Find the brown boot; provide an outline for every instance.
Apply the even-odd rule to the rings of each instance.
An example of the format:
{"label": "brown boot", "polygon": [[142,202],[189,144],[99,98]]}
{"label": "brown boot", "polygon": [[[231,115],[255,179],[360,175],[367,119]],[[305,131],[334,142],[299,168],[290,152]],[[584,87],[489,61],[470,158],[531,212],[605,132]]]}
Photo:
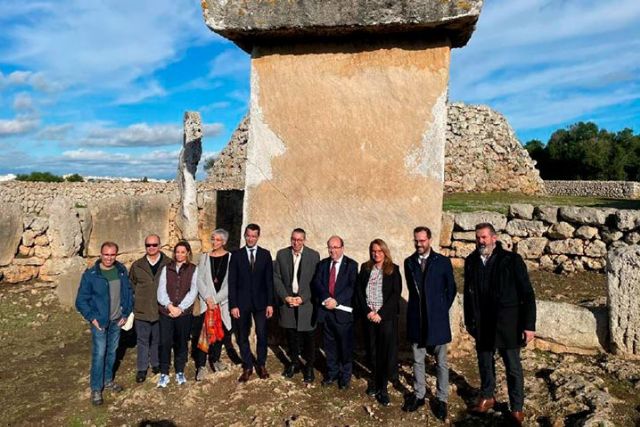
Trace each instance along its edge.
{"label": "brown boot", "polygon": [[476,403],[470,411],[473,413],[483,414],[488,412],[492,408],[493,408],[496,402],[494,397],[484,398],[480,397]]}
{"label": "brown boot", "polygon": [[243,369],[243,371],[242,375],[238,378],[238,382],[242,383],[247,382],[252,374],[252,369]]}
{"label": "brown boot", "polygon": [[257,366],[256,369],[258,375],[260,379],[265,379],[269,378],[269,374],[265,366]]}
{"label": "brown boot", "polygon": [[514,424],[514,425],[521,426],[523,422],[525,417],[523,412],[521,411],[512,411],[511,414],[511,418]]}

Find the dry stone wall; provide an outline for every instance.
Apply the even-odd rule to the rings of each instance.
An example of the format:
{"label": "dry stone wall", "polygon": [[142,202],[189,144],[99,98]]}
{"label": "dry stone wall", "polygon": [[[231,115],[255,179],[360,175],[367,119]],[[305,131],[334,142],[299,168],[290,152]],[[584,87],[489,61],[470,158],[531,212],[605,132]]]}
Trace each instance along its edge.
{"label": "dry stone wall", "polygon": [[563,196],[576,196],[595,197],[624,199],[640,199],[640,182],[630,181],[580,181],[558,180],[544,180],[545,192],[550,195]]}
{"label": "dry stone wall", "polygon": [[[445,192],[480,192],[501,191],[520,192],[528,194],[544,193],[544,184],[533,161],[517,139],[514,132],[503,115],[485,106],[466,105],[461,103],[451,103],[447,110],[448,118],[446,134],[444,188]],[[246,150],[249,125],[248,114],[243,119],[226,146],[215,161],[208,178],[218,189],[244,189],[245,179]]]}

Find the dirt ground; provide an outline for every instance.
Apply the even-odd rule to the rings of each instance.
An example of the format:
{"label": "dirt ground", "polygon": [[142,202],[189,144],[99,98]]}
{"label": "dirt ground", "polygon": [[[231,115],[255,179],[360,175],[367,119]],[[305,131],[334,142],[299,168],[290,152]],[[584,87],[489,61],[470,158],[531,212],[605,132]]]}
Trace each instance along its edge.
{"label": "dirt ground", "polygon": [[[105,405],[94,408],[89,401],[88,377],[90,358],[90,335],[88,326],[74,310],[60,307],[53,289],[38,283],[18,286],[0,287],[0,361],[0,405],[3,425],[101,426],[105,425],[214,426],[308,426],[441,425],[427,408],[408,414],[401,411],[403,396],[411,390],[411,366],[406,352],[401,358],[401,388],[391,390],[392,406],[383,408],[365,394],[366,370],[358,363],[351,389],[344,391],[320,386],[321,373],[316,371],[316,383],[307,388],[299,375],[289,381],[280,375],[283,365],[274,353],[279,353],[278,345],[271,345],[267,364],[272,377],[267,380],[254,379],[245,385],[236,383],[241,369],[236,365],[226,372],[211,374],[201,383],[193,382],[194,368],[191,360],[186,371],[189,383],[177,387],[173,377],[168,389],[155,388],[157,378],[151,377],[143,384],[135,384],[135,348],[127,348],[115,379],[126,388],[118,395],[105,393]],[[606,356],[588,358],[569,355],[559,355],[525,350],[523,355],[526,383],[528,425],[551,426],[574,425],[598,405],[582,400],[588,389],[597,385],[594,393],[606,393],[611,406],[607,411],[615,425],[636,425],[640,422],[638,384],[635,377],[615,375],[617,371],[635,369],[640,365],[603,369],[614,362]],[[503,426],[500,410],[482,418],[468,415],[466,409],[476,396],[479,383],[474,354],[453,351],[450,355],[451,381],[450,413],[452,424],[462,426]],[[502,403],[499,409],[506,410],[506,389],[502,364],[498,363],[499,386],[496,395]],[[567,297],[592,298],[602,294],[602,281],[594,280],[594,292],[583,294],[568,290]],[[557,393],[581,377],[584,384],[576,386],[565,396]],[[434,366],[430,361],[429,389],[435,391]],[[547,282],[539,288],[542,295],[546,290]],[[599,378],[599,382],[592,380],[589,374]],[[569,289],[563,280],[562,288]]]}

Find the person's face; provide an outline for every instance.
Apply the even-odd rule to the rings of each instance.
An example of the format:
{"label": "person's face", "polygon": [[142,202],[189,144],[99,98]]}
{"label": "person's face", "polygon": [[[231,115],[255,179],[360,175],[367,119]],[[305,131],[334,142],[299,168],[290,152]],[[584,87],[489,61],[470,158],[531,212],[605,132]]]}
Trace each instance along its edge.
{"label": "person's face", "polygon": [[114,266],[116,260],[117,252],[115,247],[105,246],[101,251],[100,260],[101,258],[101,263],[103,267],[110,268]]}
{"label": "person's face", "polygon": [[218,250],[224,246],[225,242],[222,236],[217,234],[214,234],[211,236],[212,248],[214,251]]}
{"label": "person's face", "polygon": [[491,232],[488,228],[484,228],[476,231],[476,246],[479,251],[482,255],[490,255],[495,247],[497,239],[496,235],[491,233]]}
{"label": "person's face", "polygon": [[385,255],[381,247],[377,244],[373,244],[370,251],[370,255],[375,264],[379,265],[383,263],[385,259]]}
{"label": "person's face", "polygon": [[252,247],[256,246],[257,243],[259,239],[259,232],[256,230],[251,230],[247,229],[244,236],[245,240],[247,246]]}
{"label": "person's face", "polygon": [[304,247],[305,239],[305,235],[302,233],[298,232],[294,232],[291,236],[291,245],[294,252],[299,253],[302,249]]}
{"label": "person's face", "polygon": [[174,255],[176,262],[183,263],[181,262],[186,262],[188,257],[188,252],[186,248],[182,246],[179,246],[175,248]]}
{"label": "person's face", "polygon": [[147,255],[153,257],[155,257],[159,252],[160,251],[159,240],[157,237],[153,236],[149,236],[145,241],[145,250]]}
{"label": "person's face", "polygon": [[421,231],[414,234],[414,246],[419,255],[425,255],[429,251],[430,247],[430,243],[431,239],[427,235],[427,231]]}
{"label": "person's face", "polygon": [[333,238],[329,240],[328,245],[328,250],[330,258],[334,261],[337,261],[342,257],[344,249],[339,239],[337,238]]}

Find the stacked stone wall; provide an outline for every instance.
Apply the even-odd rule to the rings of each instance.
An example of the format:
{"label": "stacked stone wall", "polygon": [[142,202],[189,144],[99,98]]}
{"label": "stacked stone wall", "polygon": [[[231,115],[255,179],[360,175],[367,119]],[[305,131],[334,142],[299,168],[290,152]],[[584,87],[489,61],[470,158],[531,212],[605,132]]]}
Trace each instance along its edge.
{"label": "stacked stone wall", "polygon": [[580,181],[558,180],[545,180],[544,185],[547,194],[559,196],[573,196],[596,197],[622,199],[640,199],[640,182],[630,181]]}

